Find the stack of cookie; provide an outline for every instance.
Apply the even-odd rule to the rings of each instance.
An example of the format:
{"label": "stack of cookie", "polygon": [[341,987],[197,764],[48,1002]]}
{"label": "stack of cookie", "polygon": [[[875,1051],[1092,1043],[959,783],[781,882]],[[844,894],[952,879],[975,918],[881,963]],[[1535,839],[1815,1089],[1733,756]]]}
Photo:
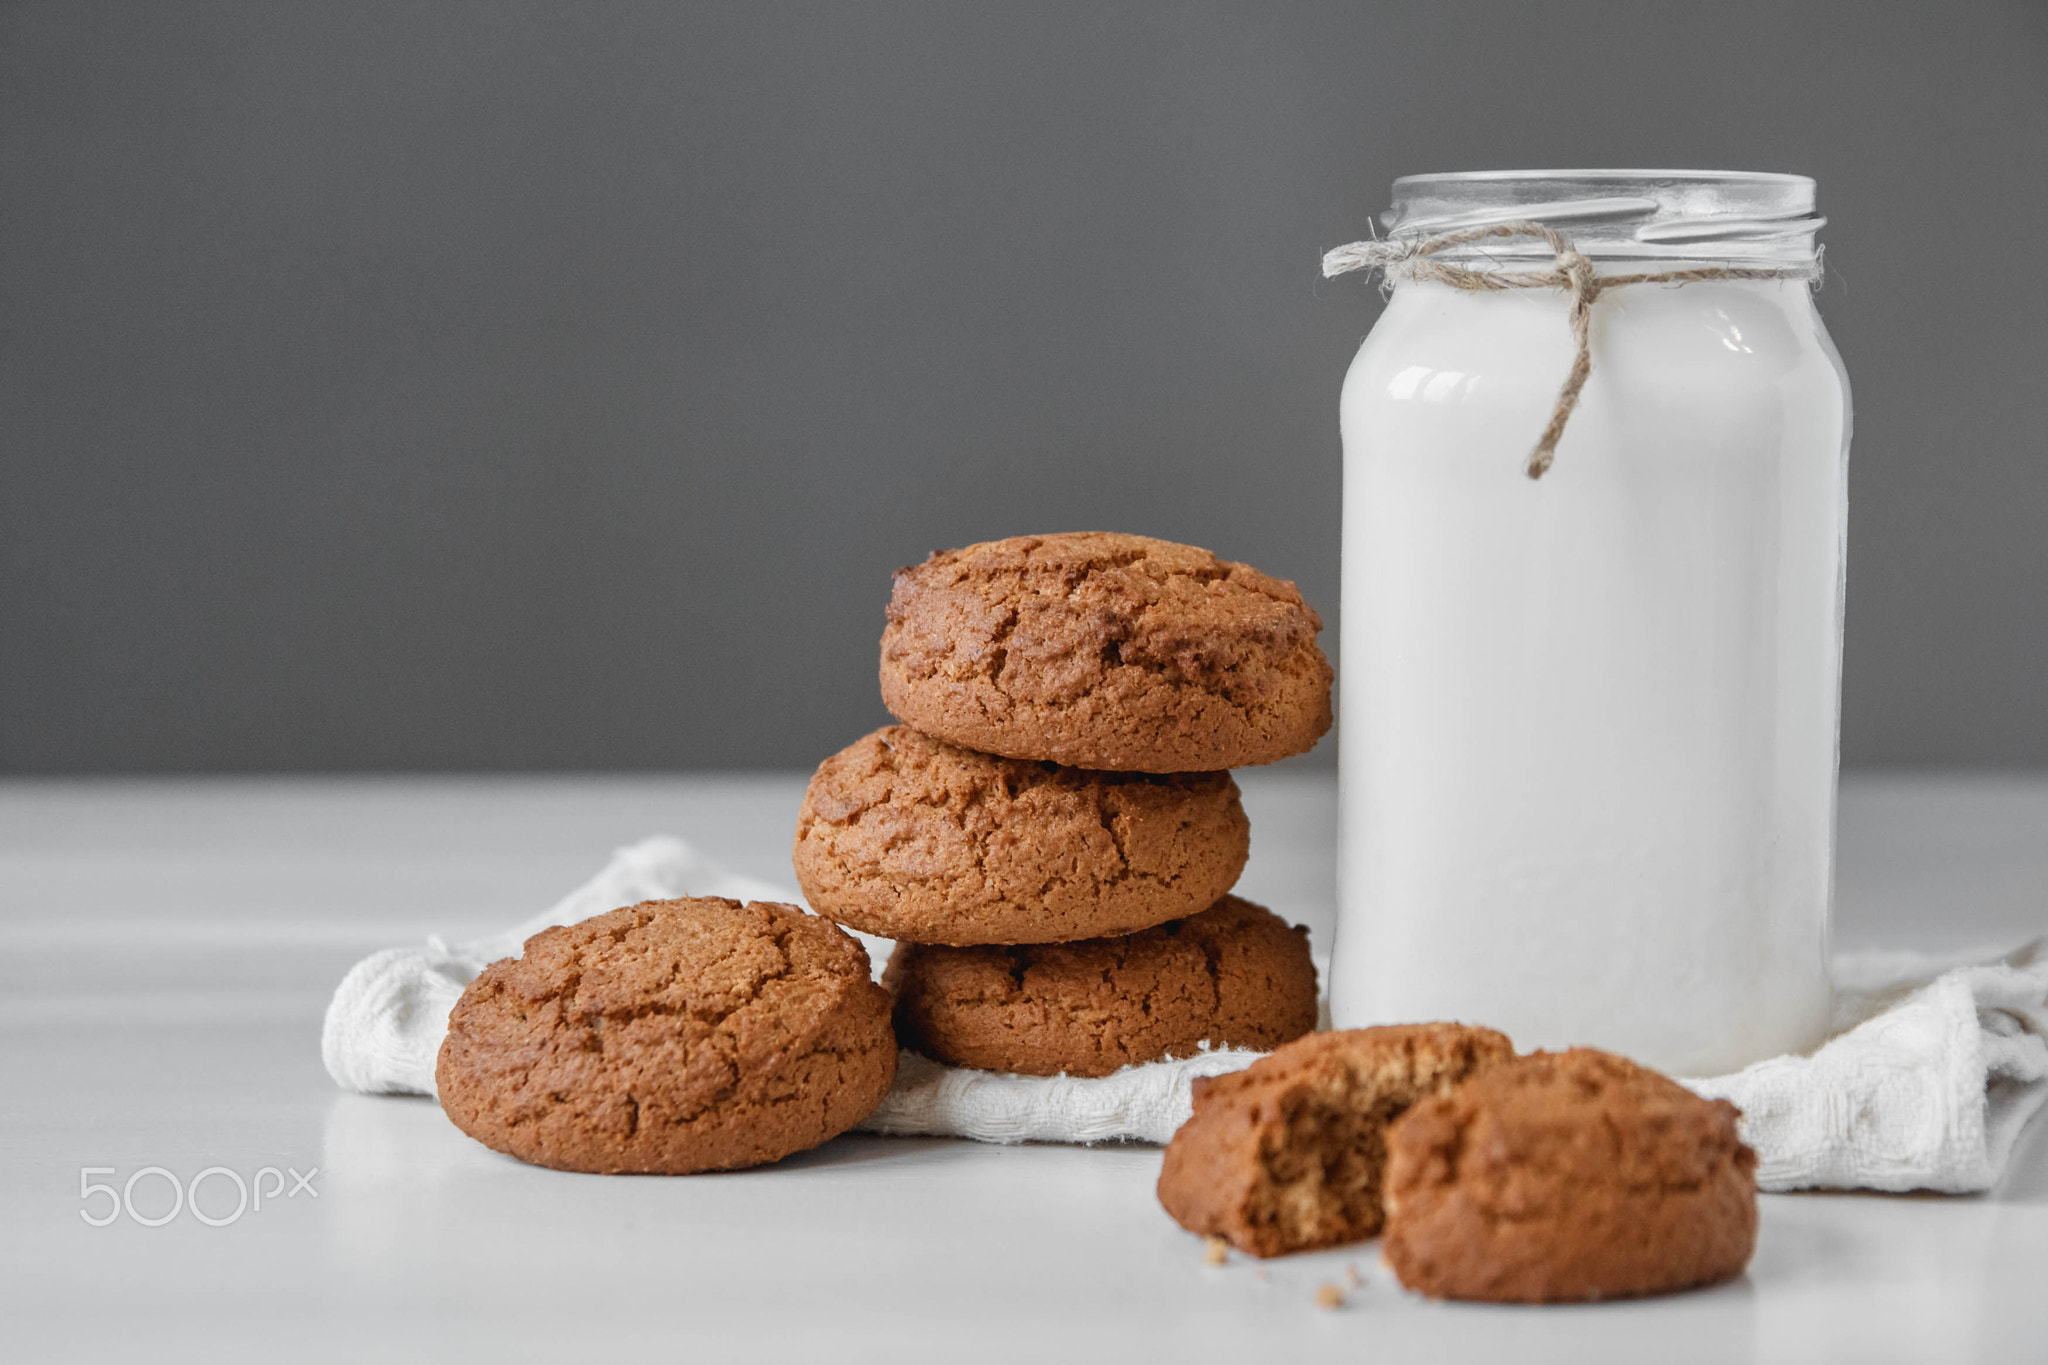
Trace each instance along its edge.
{"label": "stack of cookie", "polygon": [[898,941],[886,974],[900,1043],[942,1063],[1026,1074],[1093,1076],[1214,1046],[1270,1049],[1314,1028],[1317,990],[1305,932],[1228,893],[1246,864],[1250,831],[1230,769],[1305,753],[1330,726],[1330,668],[1314,639],[1322,624],[1292,585],[1191,547],[1131,535],[1086,533],[1009,539],[942,553],[897,574],[882,641],[882,700],[903,723],[876,731],[823,762],[809,783],[793,848],[796,874],[815,912],[848,927]]}

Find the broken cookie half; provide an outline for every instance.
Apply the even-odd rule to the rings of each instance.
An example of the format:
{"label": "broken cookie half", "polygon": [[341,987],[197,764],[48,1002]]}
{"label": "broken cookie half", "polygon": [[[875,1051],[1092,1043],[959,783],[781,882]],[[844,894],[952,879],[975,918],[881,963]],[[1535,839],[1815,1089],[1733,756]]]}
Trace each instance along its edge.
{"label": "broken cookie half", "polygon": [[1388,1126],[1417,1101],[1446,1093],[1467,1078],[1515,1058],[1509,1038],[1489,1028],[1433,1022],[1314,1034],[1287,1044],[1243,1071],[1195,1082],[1192,1116],[1168,1145],[1158,1186],[1159,1201],[1182,1226],[1198,1234],[1221,1236],[1246,1253],[1267,1257],[1371,1238],[1381,1231]]}

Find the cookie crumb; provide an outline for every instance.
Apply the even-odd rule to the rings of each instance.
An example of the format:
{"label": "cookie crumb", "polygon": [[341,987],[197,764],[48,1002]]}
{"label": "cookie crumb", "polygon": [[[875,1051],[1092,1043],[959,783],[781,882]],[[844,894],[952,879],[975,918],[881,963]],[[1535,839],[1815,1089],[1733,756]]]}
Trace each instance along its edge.
{"label": "cookie crumb", "polygon": [[1264,1267],[1260,1267],[1257,1271],[1257,1278],[1261,1281],[1269,1281],[1270,1278],[1268,1270]]}
{"label": "cookie crumb", "polygon": [[1365,1287],[1365,1282],[1355,1263],[1346,1263],[1346,1279],[1349,1286],[1356,1289]]}
{"label": "cookie crumb", "polygon": [[1228,1244],[1222,1237],[1212,1235],[1205,1239],[1204,1263],[1210,1266],[1221,1266],[1226,1264],[1228,1259]]}
{"label": "cookie crumb", "polygon": [[1345,1304],[1345,1294],[1339,1286],[1333,1283],[1325,1282],[1316,1289],[1314,1299],[1317,1306],[1326,1310],[1337,1310]]}

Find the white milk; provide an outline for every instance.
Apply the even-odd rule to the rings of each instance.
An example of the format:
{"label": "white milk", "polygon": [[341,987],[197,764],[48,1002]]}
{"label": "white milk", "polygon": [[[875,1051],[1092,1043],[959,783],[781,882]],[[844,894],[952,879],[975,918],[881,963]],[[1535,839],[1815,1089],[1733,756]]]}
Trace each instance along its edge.
{"label": "white milk", "polygon": [[1453,1018],[1502,1028],[1521,1048],[1599,1045],[1679,1075],[1712,1075],[1817,1043],[1826,1029],[1848,428],[1846,378],[1802,282],[1717,282],[1613,288],[1594,305],[1593,374],[1545,478],[1532,482],[1522,467],[1572,359],[1564,295],[1554,288],[1474,295],[1434,283],[1402,282],[1350,369],[1341,401],[1345,459],[1341,682],[1340,918],[1331,976],[1337,1026]]}

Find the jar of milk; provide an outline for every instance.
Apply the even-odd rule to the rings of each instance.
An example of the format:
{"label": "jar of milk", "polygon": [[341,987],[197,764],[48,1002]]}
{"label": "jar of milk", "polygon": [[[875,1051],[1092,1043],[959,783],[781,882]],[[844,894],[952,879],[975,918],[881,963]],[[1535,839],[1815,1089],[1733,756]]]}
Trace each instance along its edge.
{"label": "jar of milk", "polygon": [[1826,1031],[1850,402],[1846,375],[1810,298],[1818,257],[1813,181],[1800,176],[1714,172],[1576,171],[1426,175],[1395,181],[1388,241],[1358,244],[1392,281],[1391,297],[1345,379],[1339,903],[1330,1003],[1338,1027],[1450,1018],[1502,1028],[1523,1048],[1594,1044],[1679,1075],[1711,1075],[1816,1044]]}

